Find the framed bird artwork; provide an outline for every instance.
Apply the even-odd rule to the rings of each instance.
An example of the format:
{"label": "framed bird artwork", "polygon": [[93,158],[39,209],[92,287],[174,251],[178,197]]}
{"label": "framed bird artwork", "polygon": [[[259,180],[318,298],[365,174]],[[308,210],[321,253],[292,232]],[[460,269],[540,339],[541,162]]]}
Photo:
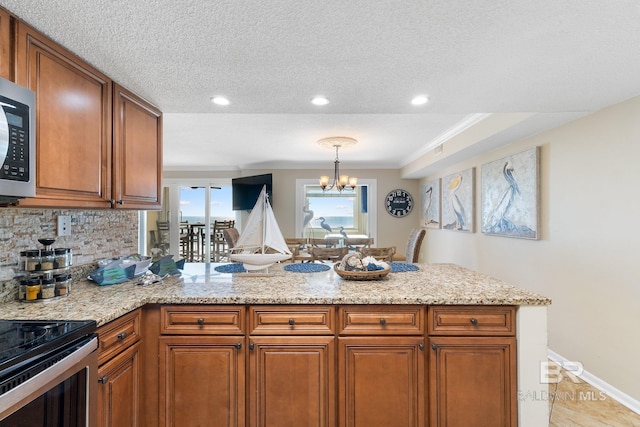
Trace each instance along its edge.
{"label": "framed bird artwork", "polygon": [[441,178],[442,180],[442,229],[466,232],[474,232],[474,210],[475,168],[469,168]]}
{"label": "framed bird artwork", "polygon": [[539,219],[539,147],[535,147],[525,151],[484,164],[481,168],[481,214],[482,222],[481,227],[483,234],[530,239],[538,239]]}
{"label": "framed bird artwork", "polygon": [[423,227],[441,229],[441,211],[440,207],[441,189],[441,179],[439,178],[425,183],[421,186],[422,214],[421,219]]}

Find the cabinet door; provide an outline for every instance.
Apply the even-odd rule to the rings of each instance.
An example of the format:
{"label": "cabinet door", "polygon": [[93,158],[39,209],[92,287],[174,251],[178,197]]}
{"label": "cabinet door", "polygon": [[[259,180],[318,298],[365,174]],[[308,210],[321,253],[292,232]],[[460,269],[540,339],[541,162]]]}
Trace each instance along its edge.
{"label": "cabinet door", "polygon": [[12,35],[13,25],[13,19],[9,13],[3,9],[0,9],[0,77],[13,81],[13,39]]}
{"label": "cabinet door", "polygon": [[134,209],[161,209],[162,145],[162,114],[158,109],[119,85],[114,84],[113,167],[113,196],[116,208]]}
{"label": "cabinet door", "polygon": [[138,426],[140,394],[139,379],[140,370],[139,361],[139,343],[138,342],[98,368],[99,385],[98,390],[98,427]]}
{"label": "cabinet door", "polygon": [[258,426],[299,427],[303,426],[330,427],[335,425],[335,349],[333,336],[316,336],[276,337],[251,337],[249,386],[249,426]]}
{"label": "cabinet door", "polygon": [[159,386],[160,426],[232,426],[244,426],[245,384],[245,370],[243,337],[207,336],[166,336],[159,338],[160,361],[159,366],[160,377]]}
{"label": "cabinet door", "polygon": [[348,337],[339,339],[338,370],[339,409],[339,427],[367,427],[372,426],[399,427],[424,426],[425,390],[425,354],[423,337]]}
{"label": "cabinet door", "polygon": [[517,426],[516,407],[517,403],[516,378],[516,339],[512,337],[497,338],[489,337],[431,337],[429,341],[430,391],[430,426],[462,427],[485,426]]}
{"label": "cabinet door", "polygon": [[111,191],[111,106],[112,96],[110,79],[65,49],[23,23],[18,22],[16,82],[35,91],[36,98],[36,198],[20,200],[19,206],[36,207],[42,206],[63,207],[110,207]]}

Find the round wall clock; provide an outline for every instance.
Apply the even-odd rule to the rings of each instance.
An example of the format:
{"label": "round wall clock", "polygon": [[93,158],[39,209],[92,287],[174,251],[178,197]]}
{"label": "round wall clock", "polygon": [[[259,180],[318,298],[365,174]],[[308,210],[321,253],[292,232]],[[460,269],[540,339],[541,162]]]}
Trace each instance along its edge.
{"label": "round wall clock", "polygon": [[413,208],[414,202],[412,197],[410,193],[405,190],[400,189],[396,189],[388,193],[385,200],[385,205],[387,212],[391,215],[395,217],[403,217],[409,214]]}

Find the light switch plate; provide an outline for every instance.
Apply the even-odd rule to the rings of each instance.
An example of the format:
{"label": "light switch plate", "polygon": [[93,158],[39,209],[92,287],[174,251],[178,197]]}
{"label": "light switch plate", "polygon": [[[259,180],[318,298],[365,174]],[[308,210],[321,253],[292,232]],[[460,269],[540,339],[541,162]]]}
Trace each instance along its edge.
{"label": "light switch plate", "polygon": [[58,218],[57,236],[70,236],[71,234],[71,216],[65,215],[59,215]]}

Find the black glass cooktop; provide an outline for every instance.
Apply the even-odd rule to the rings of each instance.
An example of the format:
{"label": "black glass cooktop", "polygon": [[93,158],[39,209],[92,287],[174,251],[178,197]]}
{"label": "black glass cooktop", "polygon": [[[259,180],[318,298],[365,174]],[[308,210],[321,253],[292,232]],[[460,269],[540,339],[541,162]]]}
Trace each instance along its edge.
{"label": "black glass cooktop", "polygon": [[92,334],[96,331],[96,321],[26,321],[0,320],[0,378],[5,372],[15,370],[18,366],[27,364],[52,352],[61,347]]}

